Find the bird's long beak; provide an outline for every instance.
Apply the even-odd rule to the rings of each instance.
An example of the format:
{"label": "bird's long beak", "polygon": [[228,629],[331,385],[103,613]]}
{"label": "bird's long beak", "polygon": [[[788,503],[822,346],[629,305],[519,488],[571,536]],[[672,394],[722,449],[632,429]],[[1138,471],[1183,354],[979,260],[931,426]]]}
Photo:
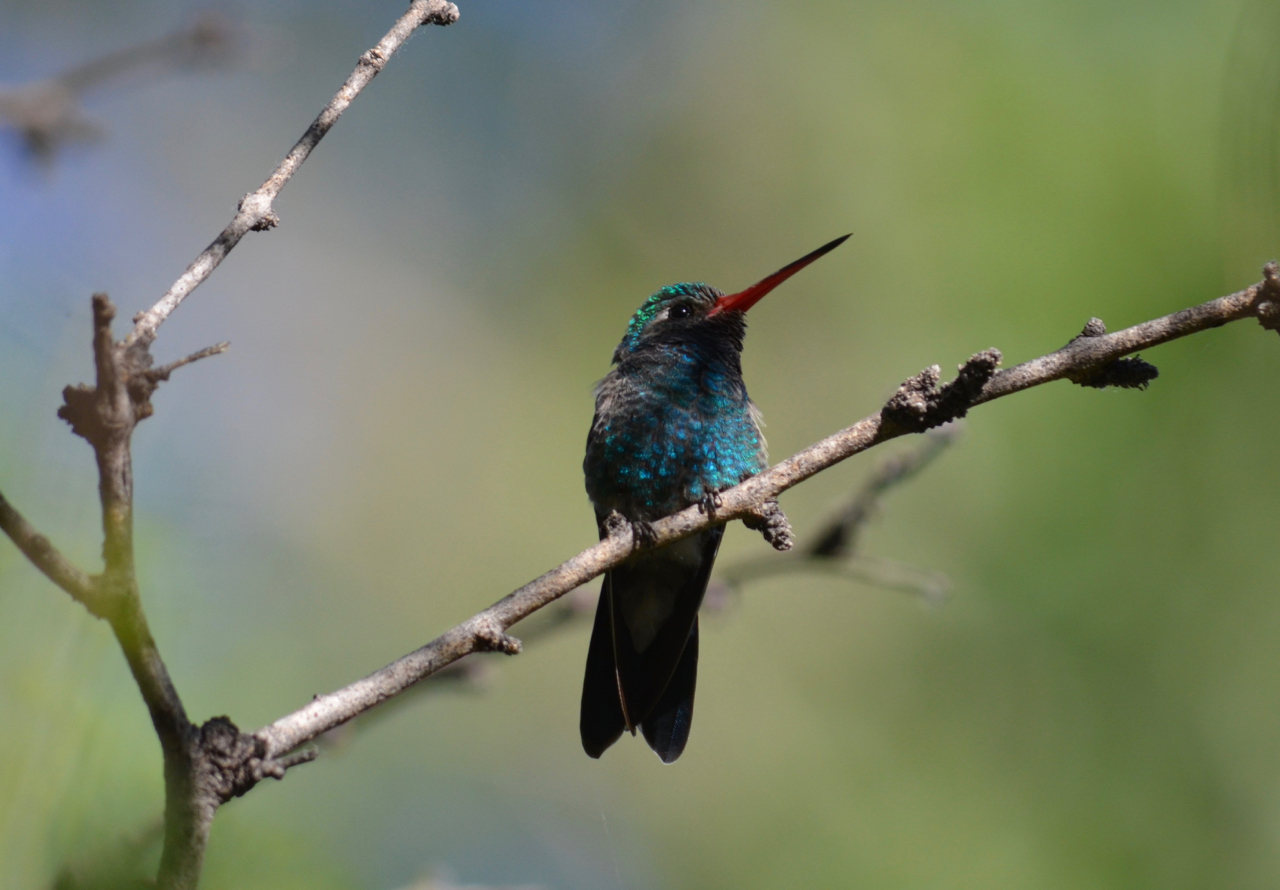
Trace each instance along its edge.
{"label": "bird's long beak", "polygon": [[731,310],[745,312],[781,283],[808,265],[836,248],[852,235],[848,234],[828,243],[786,266],[755,284],[742,291],[720,297],[707,315],[714,315],[722,311]]}

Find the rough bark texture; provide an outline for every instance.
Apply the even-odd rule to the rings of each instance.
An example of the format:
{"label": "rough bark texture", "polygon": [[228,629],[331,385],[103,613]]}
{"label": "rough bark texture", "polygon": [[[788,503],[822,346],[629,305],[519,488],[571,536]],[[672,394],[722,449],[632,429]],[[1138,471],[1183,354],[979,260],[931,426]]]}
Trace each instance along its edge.
{"label": "rough bark texture", "polygon": [[[905,381],[881,411],[863,419],[720,495],[714,512],[697,505],[645,526],[643,536],[628,523],[619,523],[609,537],[524,586],[428,644],[363,679],[313,701],[305,707],[257,731],[269,757],[282,755],[355,717],[463,657],[477,651],[519,652],[519,641],[505,634],[511,626],[626,559],[635,551],[669,544],[718,523],[740,518],[770,535],[772,510],[767,505],[788,489],[857,453],[899,436],[927,431],[963,416],[974,406],[1058,379],[1081,379],[1091,387],[1129,354],[1187,335],[1253,316],[1274,330],[1280,299],[1280,276],[1274,263],[1266,267],[1264,280],[1242,291],[1107,336],[1096,319],[1078,336],[1060,350],[1005,371],[999,371],[1000,351],[991,349],[976,354],[961,366],[954,381],[940,386],[941,372],[936,365]],[[1122,373],[1122,385],[1133,379]]]}
{"label": "rough bark texture", "polygon": [[103,572],[92,577],[73,565],[0,494],[0,527],[42,572],[96,616],[110,623],[149,712],[162,749],[166,792],[164,842],[156,885],[163,889],[197,887],[212,820],[221,803],[248,790],[267,776],[281,778],[287,768],[313,758],[311,751],[280,759],[266,758],[264,742],[240,732],[228,718],[218,716],[198,728],[190,721],[149,628],[141,600],[134,563],[131,438],[136,425],[154,412],[149,398],[176,368],[227,350],[227,343],[213,346],[161,367],[155,367],[149,350],[163,321],[213,270],[248,231],[262,231],[279,223],[271,203],[342,113],[416,28],[428,23],[448,24],[458,19],[457,7],[442,0],[415,0],[386,36],[360,59],[355,71],[261,188],[244,198],[234,219],[152,308],[136,316],[134,329],[123,342],[115,342],[111,328],[116,309],[104,293],[93,296],[93,348],[96,382],[66,387],[59,416],[93,447],[98,469],[103,531]]}
{"label": "rough bark texture", "polygon": [[[94,384],[67,387],[59,414],[93,447],[98,466],[104,542],[102,573],[90,576],[72,564],[0,494],[0,527],[43,574],[113,628],[162,745],[166,786],[165,838],[157,884],[163,889],[196,887],[212,820],[220,804],[314,756],[314,750],[294,750],[473,652],[519,653],[522,644],[506,632],[511,626],[629,557],[636,550],[666,545],[715,525],[740,518],[782,551],[792,546],[790,527],[775,500],[782,492],[851,456],[890,439],[931,429],[963,416],[976,405],[1058,379],[1092,387],[1144,388],[1157,374],[1154,367],[1129,355],[1168,341],[1253,316],[1267,329],[1280,331],[1280,278],[1275,264],[1268,264],[1263,281],[1245,290],[1110,335],[1096,318],[1062,349],[1006,371],[999,371],[1000,353],[990,349],[972,357],[946,386],[936,365],[907,380],[882,409],[703,504],[640,527],[624,522],[613,524],[608,537],[427,644],[369,676],[307,705],[249,736],[223,716],[198,727],[190,722],[146,622],[134,567],[131,438],[134,427],[152,413],[151,394],[176,368],[227,349],[224,343],[155,369],[149,350],[162,323],[248,233],[277,225],[273,200],[350,103],[420,25],[455,22],[458,8],[442,0],[418,0],[375,47],[364,54],[351,76],[269,178],[243,199],[233,220],[154,306],[136,316],[133,331],[119,343],[110,332],[115,309],[104,294],[93,297]],[[848,545],[847,538],[821,544],[835,554]]]}

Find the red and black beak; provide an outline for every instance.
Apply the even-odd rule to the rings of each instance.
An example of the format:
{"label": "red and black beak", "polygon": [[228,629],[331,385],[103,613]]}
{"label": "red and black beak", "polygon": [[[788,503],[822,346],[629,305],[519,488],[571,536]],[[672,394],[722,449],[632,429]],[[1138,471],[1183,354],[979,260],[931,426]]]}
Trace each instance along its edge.
{"label": "red and black beak", "polygon": [[848,234],[828,243],[786,266],[755,284],[742,291],[720,297],[708,313],[709,316],[728,310],[745,312],[780,284],[805,267],[836,248],[852,235]]}

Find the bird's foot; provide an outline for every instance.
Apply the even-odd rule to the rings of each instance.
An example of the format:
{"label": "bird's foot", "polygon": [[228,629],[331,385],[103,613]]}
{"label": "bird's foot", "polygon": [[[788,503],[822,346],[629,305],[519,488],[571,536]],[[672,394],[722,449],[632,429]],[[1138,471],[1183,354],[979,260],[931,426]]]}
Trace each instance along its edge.
{"label": "bird's foot", "polygon": [[776,499],[769,499],[751,510],[742,520],[746,527],[760,532],[766,541],[775,549],[781,551],[790,550],[794,543],[794,536],[788,519]]}
{"label": "bird's foot", "polygon": [[697,506],[700,512],[712,518],[722,505],[722,499],[720,493],[713,491],[706,494],[697,502]]}
{"label": "bird's foot", "polygon": [[651,547],[656,543],[657,535],[652,524],[646,521],[637,520],[631,522],[631,529],[633,537],[633,549],[638,549]]}
{"label": "bird's foot", "polygon": [[603,524],[609,537],[617,537],[629,530],[632,538],[633,550],[651,547],[656,541],[656,533],[651,523],[641,520],[631,520],[615,510],[608,515]]}

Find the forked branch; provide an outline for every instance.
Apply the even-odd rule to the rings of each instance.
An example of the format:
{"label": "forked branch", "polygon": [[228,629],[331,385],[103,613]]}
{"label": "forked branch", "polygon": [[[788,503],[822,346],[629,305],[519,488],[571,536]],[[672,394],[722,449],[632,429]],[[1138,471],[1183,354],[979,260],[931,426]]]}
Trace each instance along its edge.
{"label": "forked branch", "polygon": [[154,341],[159,327],[186,297],[204,281],[249,231],[266,231],[280,223],[273,207],[274,200],[351,103],[385,66],[391,57],[417,28],[426,24],[447,25],[457,21],[459,13],[455,5],[445,0],[413,0],[409,9],[377,44],[361,56],[356,68],[307,130],[264,183],[241,200],[237,213],[215,240],[200,254],[155,305],[134,317],[135,327],[125,341],[128,346],[145,345]]}
{"label": "forked branch", "polygon": [[150,713],[163,752],[166,795],[164,843],[157,882],[160,888],[194,888],[198,882],[212,819],[220,804],[249,790],[265,777],[281,778],[287,769],[312,758],[310,751],[279,758],[265,756],[263,742],[242,732],[226,717],[215,718],[198,727],[191,723],[151,634],[142,605],[134,567],[131,438],[136,425],[154,412],[150,400],[156,388],[180,367],[226,350],[227,344],[219,344],[156,368],[149,350],[163,321],[212,271],[248,231],[266,229],[278,223],[271,203],[342,113],[416,28],[426,23],[448,24],[457,19],[457,7],[442,0],[416,0],[375,47],[362,56],[356,69],[267,181],[243,200],[233,221],[151,309],[136,316],[134,329],[124,341],[116,342],[110,329],[116,310],[104,293],[93,296],[95,384],[66,387],[59,415],[93,447],[98,467],[104,538],[102,574],[91,576],[72,565],[0,495],[0,527],[43,573],[112,627]]}
{"label": "forked branch", "polygon": [[176,368],[225,349],[225,343],[161,367],[153,367],[149,349],[164,321],[248,233],[276,226],[275,198],[347,107],[419,26],[456,21],[458,8],[443,0],[413,0],[409,10],[374,48],[362,56],[354,72],[264,184],[243,199],[232,221],[151,308],[135,317],[132,332],[120,343],[111,336],[114,308],[104,295],[94,296],[95,384],[66,388],[61,416],[93,446],[99,469],[104,535],[104,570],[92,576],[73,566],[0,495],[0,527],[43,573],[113,627],[150,713],[164,753],[166,785],[165,841],[158,880],[161,888],[195,888],[213,815],[223,802],[315,755],[299,747],[475,651],[520,652],[520,642],[507,633],[513,625],[642,549],[661,546],[737,518],[758,529],[780,550],[790,545],[790,530],[775,501],[782,492],[849,457],[889,439],[934,428],[966,414],[973,406],[1054,380],[1067,379],[1085,386],[1144,387],[1157,373],[1151,365],[1125,356],[1176,338],[1252,316],[1272,330],[1280,329],[1280,280],[1272,263],[1263,281],[1246,290],[1110,335],[1096,319],[1061,350],[1001,372],[999,351],[990,350],[974,355],[945,387],[936,365],[907,381],[881,410],[721,494],[711,508],[700,504],[649,525],[642,541],[627,522],[610,536],[398,661],[249,735],[221,716],[196,727],[189,720],[146,624],[134,569],[131,433],[151,412],[150,395]]}

